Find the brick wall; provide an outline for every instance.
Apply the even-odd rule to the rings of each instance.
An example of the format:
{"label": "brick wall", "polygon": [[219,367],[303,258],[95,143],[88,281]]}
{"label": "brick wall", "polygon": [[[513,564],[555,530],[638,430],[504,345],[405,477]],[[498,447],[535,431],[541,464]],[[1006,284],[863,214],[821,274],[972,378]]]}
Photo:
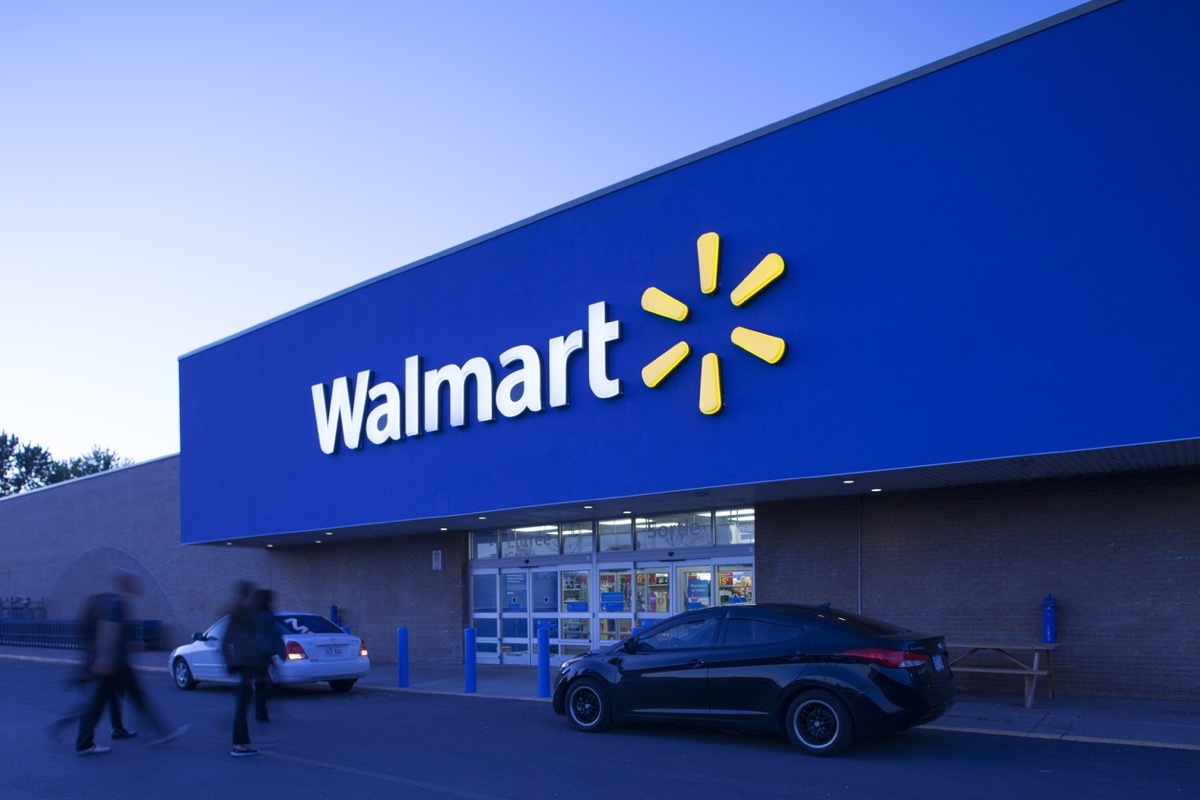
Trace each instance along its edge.
{"label": "brick wall", "polygon": [[[278,594],[277,608],[291,607],[315,610],[327,614],[331,605],[337,605],[343,624],[366,639],[374,661],[393,663],[397,660],[397,628],[406,627],[409,632],[409,657],[411,661],[462,663],[466,575],[467,534],[450,532],[295,548],[274,548],[270,555],[272,583]],[[433,570],[433,551],[441,551],[441,570]]]}
{"label": "brick wall", "polygon": [[[1200,471],[1182,470],[1098,478],[765,504],[756,508],[756,569],[758,600],[832,604],[853,610],[859,607],[866,614],[955,639],[1041,642],[1041,599],[1050,591],[1058,600],[1057,688],[1063,694],[1200,700],[1200,686],[1195,679],[1200,640],[1194,622],[1200,606]],[[962,677],[963,690],[1014,690],[1017,679],[975,675]]]}
{"label": "brick wall", "polygon": [[131,612],[138,618],[163,620],[165,641],[171,646],[187,641],[191,633],[203,629],[220,615],[235,577],[266,582],[266,558],[261,548],[180,547],[179,457],[173,456],[60,484],[0,500],[0,595],[46,598],[47,618],[75,618],[88,594],[109,589],[114,568],[128,569],[140,575],[144,593],[131,602]]}
{"label": "brick wall", "polygon": [[[261,546],[181,545],[178,455],[64,483],[0,500],[0,596],[45,598],[47,618],[76,618],[87,595],[110,588],[110,576],[116,568],[132,570],[142,577],[143,594],[132,601],[132,612],[139,618],[163,620],[165,648],[181,644],[219,618],[230,604],[236,580],[248,580],[277,592],[276,606],[328,614],[330,605],[338,604],[344,624],[365,637],[374,658],[384,663],[396,661],[396,627],[409,626],[411,660],[461,662],[467,536],[455,533],[272,549]],[[432,550],[442,550],[442,571],[432,570]]]}
{"label": "brick wall", "polygon": [[[1200,608],[1200,469],[1082,479],[761,504],[756,508],[756,595],[760,601],[827,602],[916,628],[943,634],[948,638],[1041,641],[1041,598],[1050,591],[1059,599],[1058,687],[1063,694],[1200,699],[1195,666],[1200,639],[1194,623]],[[235,580],[250,579],[277,592],[277,605],[326,613],[337,604],[344,623],[366,638],[377,663],[395,662],[397,627],[408,627],[411,660],[461,663],[466,593],[467,535],[459,532],[286,547],[180,545],[179,457],[170,457],[0,500],[0,596],[45,597],[49,618],[74,618],[86,595],[105,588],[113,567],[141,573],[146,592],[133,603],[136,616],[163,620],[168,647],[184,642],[224,612]],[[1017,691],[1016,678],[963,676],[962,689]],[[442,551],[442,570],[432,569],[433,550]]]}

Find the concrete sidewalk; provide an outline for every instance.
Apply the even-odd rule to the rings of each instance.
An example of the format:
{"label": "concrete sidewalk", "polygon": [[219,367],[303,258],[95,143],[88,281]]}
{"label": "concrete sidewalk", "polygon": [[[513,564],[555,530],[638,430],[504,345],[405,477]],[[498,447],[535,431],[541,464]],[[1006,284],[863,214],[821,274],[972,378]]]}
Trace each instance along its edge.
{"label": "concrete sidewalk", "polygon": [[[1010,695],[960,694],[954,707],[942,718],[926,727],[966,733],[1191,750],[1200,752],[1200,703],[1188,702],[1081,697],[1047,698],[1040,694],[1032,708],[1025,709],[1019,683]],[[549,703],[549,699],[540,697],[537,667],[476,665],[475,693],[466,694],[466,669],[460,664],[409,663],[407,689],[399,686],[400,668],[394,664],[375,665],[354,691],[398,691],[497,698]],[[80,654],[74,651],[0,646],[0,659],[66,664],[76,662]],[[137,669],[167,674],[167,652],[134,653],[132,659]]]}

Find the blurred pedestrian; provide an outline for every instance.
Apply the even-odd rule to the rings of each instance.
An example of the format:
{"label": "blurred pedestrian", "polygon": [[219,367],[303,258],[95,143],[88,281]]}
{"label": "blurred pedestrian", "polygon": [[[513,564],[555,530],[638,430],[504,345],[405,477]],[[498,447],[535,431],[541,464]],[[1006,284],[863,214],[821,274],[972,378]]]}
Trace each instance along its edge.
{"label": "blurred pedestrian", "polygon": [[[171,728],[143,693],[128,658],[130,641],[127,608],[128,598],[140,592],[137,575],[122,569],[113,575],[115,592],[98,594],[93,600],[95,656],[87,667],[87,676],[92,684],[91,695],[81,714],[76,743],[76,753],[82,755],[104,754],[112,751],[110,747],[96,745],[94,738],[95,728],[106,706],[111,710],[114,701],[125,695],[158,733],[158,738],[151,744],[164,744],[186,733],[189,727]],[[114,722],[114,728],[120,724],[118,708],[118,717]]]}
{"label": "blurred pedestrian", "polygon": [[272,594],[266,589],[253,590],[249,584],[239,584],[239,597],[232,609],[223,648],[228,672],[240,676],[233,725],[232,756],[251,756],[258,753],[251,745],[247,717],[251,694],[255,697],[256,718],[263,722],[268,722],[267,693],[270,685],[269,668],[274,657],[285,658],[286,652],[271,608]]}

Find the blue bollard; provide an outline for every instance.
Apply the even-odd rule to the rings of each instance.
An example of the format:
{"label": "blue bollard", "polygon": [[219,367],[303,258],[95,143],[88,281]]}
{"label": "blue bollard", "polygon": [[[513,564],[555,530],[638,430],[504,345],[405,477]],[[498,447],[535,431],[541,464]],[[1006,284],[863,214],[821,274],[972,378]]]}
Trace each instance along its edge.
{"label": "blue bollard", "polygon": [[398,684],[399,688],[409,688],[409,652],[408,629],[405,627],[398,627],[397,632],[397,638]]}
{"label": "blue bollard", "polygon": [[464,689],[465,693],[475,693],[477,689],[476,638],[476,628],[468,627],[464,632],[465,685]]}
{"label": "blue bollard", "polygon": [[538,629],[538,698],[545,698],[550,697],[550,663],[549,640],[549,630],[545,626]]}
{"label": "blue bollard", "polygon": [[1056,607],[1057,603],[1052,594],[1048,594],[1043,600],[1043,643],[1056,643],[1057,639],[1056,618]]}

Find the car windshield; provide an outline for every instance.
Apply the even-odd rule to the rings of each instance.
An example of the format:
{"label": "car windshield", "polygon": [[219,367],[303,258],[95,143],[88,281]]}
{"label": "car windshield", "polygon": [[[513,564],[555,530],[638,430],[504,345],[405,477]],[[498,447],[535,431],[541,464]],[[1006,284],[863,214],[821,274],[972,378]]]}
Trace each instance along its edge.
{"label": "car windshield", "polygon": [[343,633],[343,630],[327,619],[319,615],[309,614],[276,614],[276,620],[283,633],[292,635],[301,634],[316,634]]}

